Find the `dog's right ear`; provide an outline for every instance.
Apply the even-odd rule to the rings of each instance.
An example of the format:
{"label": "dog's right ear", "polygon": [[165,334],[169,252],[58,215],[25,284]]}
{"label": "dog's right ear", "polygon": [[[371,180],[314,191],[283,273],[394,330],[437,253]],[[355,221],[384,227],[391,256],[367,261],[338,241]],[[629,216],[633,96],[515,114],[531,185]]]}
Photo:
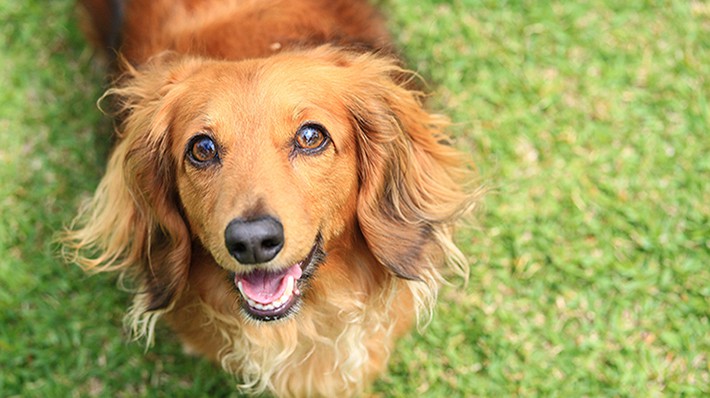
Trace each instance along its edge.
{"label": "dog's right ear", "polygon": [[109,90],[104,97],[111,100],[120,123],[117,130],[118,139],[107,166],[107,170],[91,200],[86,204],[68,232],[62,238],[69,259],[94,272],[115,271],[129,274],[140,283],[141,300],[135,312],[150,312],[168,307],[179,295],[186,285],[191,252],[191,239],[188,227],[183,218],[174,182],[175,159],[171,157],[169,148],[172,111],[180,90],[180,82],[196,68],[196,61],[176,63],[168,55],[159,57],[139,70],[123,65],[127,71],[116,87]]}

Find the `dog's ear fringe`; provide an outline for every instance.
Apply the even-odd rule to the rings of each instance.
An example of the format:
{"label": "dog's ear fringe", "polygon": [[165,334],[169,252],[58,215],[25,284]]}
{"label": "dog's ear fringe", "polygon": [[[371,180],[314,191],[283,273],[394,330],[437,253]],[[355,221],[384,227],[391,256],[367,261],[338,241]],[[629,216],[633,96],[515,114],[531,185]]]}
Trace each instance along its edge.
{"label": "dog's ear fringe", "polygon": [[[110,157],[105,174],[92,198],[83,204],[78,215],[59,238],[63,244],[62,253],[66,261],[76,263],[89,272],[119,272],[122,280],[126,277],[140,282],[139,294],[147,294],[151,300],[142,300],[144,312],[156,311],[169,306],[179,295],[186,283],[191,247],[191,241],[188,229],[173,198],[171,160],[165,158],[169,152],[167,134],[169,119],[170,90],[175,71],[159,74],[149,66],[144,70],[138,70],[126,65],[126,71],[116,87],[108,90],[101,101],[111,96],[115,108],[112,113],[121,120],[117,133],[118,141]],[[167,62],[163,59],[155,62]]]}
{"label": "dog's ear fringe", "polygon": [[[172,301],[165,307],[148,311],[145,309],[151,306],[150,301],[154,299],[150,294],[144,293],[139,293],[134,296],[133,302],[128,312],[123,319],[124,328],[130,332],[131,339],[134,341],[144,340],[146,352],[154,343],[154,338],[155,326],[160,318],[166,313],[171,311],[176,301]],[[147,288],[142,289],[147,291]]]}
{"label": "dog's ear fringe", "polygon": [[370,248],[381,263],[402,279],[423,281],[426,285],[439,284],[441,265],[445,263],[464,278],[468,278],[468,267],[465,257],[452,241],[453,226],[474,209],[481,192],[473,188],[474,170],[472,163],[447,143],[452,142],[445,132],[448,122],[445,117],[427,112],[422,104],[423,94],[410,88],[410,82],[416,75],[401,68],[395,60],[370,54],[362,54],[351,58],[350,65],[357,69],[358,79],[352,85],[347,104],[358,134],[361,192],[358,207],[358,221]]}

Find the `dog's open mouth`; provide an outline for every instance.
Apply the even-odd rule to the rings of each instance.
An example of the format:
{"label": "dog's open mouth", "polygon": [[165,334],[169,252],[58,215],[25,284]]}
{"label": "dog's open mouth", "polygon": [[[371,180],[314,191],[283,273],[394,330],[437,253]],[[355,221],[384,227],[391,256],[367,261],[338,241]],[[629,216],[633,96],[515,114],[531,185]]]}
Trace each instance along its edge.
{"label": "dog's open mouth", "polygon": [[286,268],[279,270],[256,269],[246,274],[234,274],[234,282],[242,298],[242,306],[248,315],[257,320],[264,321],[270,321],[284,318],[297,311],[301,297],[302,291],[308,278],[313,275],[314,270],[324,257],[319,236],[306,258]]}

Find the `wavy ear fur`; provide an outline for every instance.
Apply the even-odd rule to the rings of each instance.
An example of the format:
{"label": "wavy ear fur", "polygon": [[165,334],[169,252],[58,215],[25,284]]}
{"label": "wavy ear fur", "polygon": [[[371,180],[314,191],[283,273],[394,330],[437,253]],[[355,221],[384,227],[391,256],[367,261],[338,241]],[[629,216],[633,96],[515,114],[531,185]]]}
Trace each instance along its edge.
{"label": "wavy ear fur", "polygon": [[126,73],[115,89],[111,89],[104,95],[116,101],[117,116],[121,121],[118,130],[118,141],[111,155],[106,172],[95,193],[64,237],[65,248],[72,252],[70,258],[88,270],[99,272],[116,271],[129,274],[139,281],[142,297],[138,311],[149,312],[169,307],[186,285],[191,254],[191,239],[189,229],[183,219],[174,183],[174,162],[169,151],[171,111],[177,84],[191,70],[189,65],[170,66],[169,56],[160,57],[139,71],[125,64]]}
{"label": "wavy ear fur", "polygon": [[428,113],[421,104],[421,93],[408,89],[406,77],[412,75],[397,66],[395,62],[372,55],[363,55],[354,59],[351,66],[356,68],[359,77],[352,88],[348,106],[358,133],[360,190],[357,214],[360,227],[369,247],[378,260],[398,276],[405,279],[431,281],[440,275],[434,268],[444,262],[449,262],[466,275],[464,258],[451,241],[451,228],[456,220],[473,206],[475,195],[465,192],[462,184],[469,174],[462,166],[464,161],[460,154],[447,144],[448,140],[443,130],[447,123],[446,118]]}

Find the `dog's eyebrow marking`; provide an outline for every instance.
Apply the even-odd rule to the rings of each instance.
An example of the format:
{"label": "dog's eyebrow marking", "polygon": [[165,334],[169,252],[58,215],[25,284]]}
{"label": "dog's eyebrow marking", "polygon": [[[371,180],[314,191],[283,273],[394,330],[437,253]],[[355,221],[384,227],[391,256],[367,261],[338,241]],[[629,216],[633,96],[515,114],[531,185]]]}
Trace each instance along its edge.
{"label": "dog's eyebrow marking", "polygon": [[303,101],[293,107],[292,118],[293,121],[298,121],[302,119],[304,114],[308,112],[310,106],[303,103],[305,102]]}
{"label": "dog's eyebrow marking", "polygon": [[202,129],[210,130],[213,131],[216,125],[217,124],[212,116],[204,112],[203,111],[200,115],[198,120],[200,124]]}

